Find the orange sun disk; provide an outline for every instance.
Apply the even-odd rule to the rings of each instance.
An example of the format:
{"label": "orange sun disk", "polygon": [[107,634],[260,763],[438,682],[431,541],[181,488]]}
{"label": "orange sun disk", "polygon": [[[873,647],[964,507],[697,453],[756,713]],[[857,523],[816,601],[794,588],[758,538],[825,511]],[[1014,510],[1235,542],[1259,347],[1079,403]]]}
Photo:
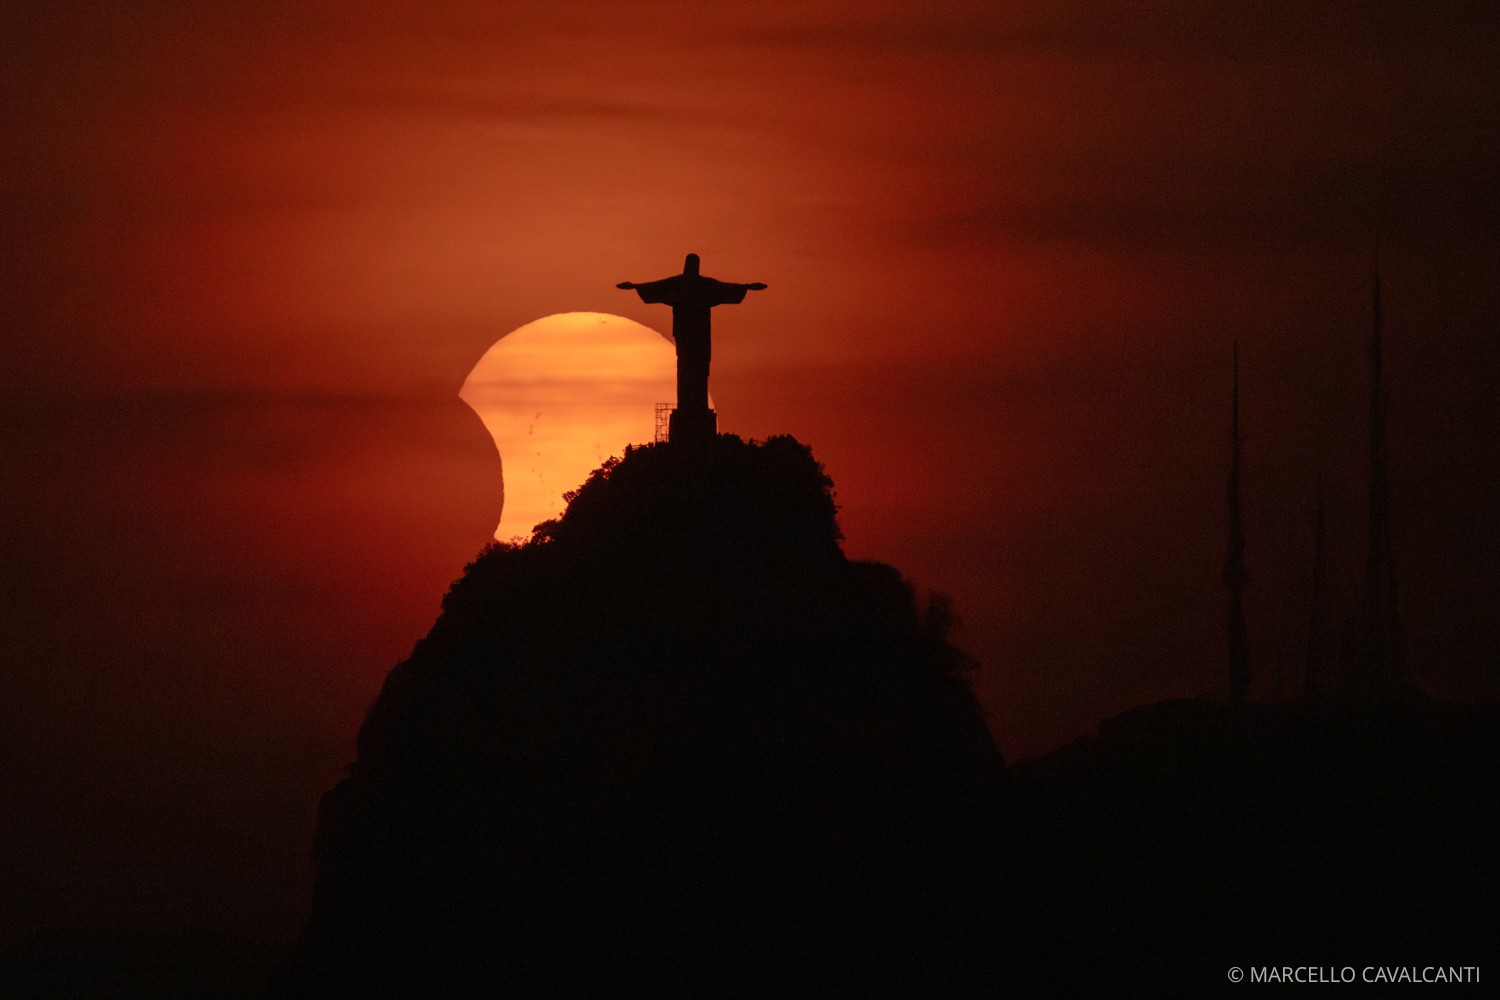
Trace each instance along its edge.
{"label": "orange sun disk", "polygon": [[502,542],[528,536],[534,526],[563,512],[563,492],[577,487],[609,456],[622,454],[625,445],[649,442],[654,438],[654,407],[675,397],[675,361],[671,341],[657,331],[627,318],[592,311],[554,314],[524,325],[500,339],[480,359],[459,391],[460,398],[475,411],[491,435],[501,458],[503,485],[501,516],[494,536]]}

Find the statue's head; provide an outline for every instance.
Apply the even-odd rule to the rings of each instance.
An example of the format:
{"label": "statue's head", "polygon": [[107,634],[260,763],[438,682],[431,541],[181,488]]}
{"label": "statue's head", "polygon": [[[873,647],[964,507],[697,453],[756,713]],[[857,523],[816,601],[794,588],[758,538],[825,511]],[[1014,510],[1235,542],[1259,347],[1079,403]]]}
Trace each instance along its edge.
{"label": "statue's head", "polygon": [[687,276],[698,276],[700,272],[700,260],[698,255],[694,253],[690,253],[686,255],[683,272]]}

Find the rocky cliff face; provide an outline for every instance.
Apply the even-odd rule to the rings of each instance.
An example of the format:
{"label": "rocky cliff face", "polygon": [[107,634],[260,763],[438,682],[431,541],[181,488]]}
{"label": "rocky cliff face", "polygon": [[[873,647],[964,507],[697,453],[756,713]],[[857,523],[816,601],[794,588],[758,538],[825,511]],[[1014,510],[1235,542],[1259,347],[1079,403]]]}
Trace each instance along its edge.
{"label": "rocky cliff face", "polygon": [[724,436],[702,447],[646,446],[599,470],[526,546],[488,549],[453,587],[429,636],[390,675],[362,730],[349,776],[324,799],[317,844],[318,877],[313,918],[277,988],[284,995],[848,995],[888,989],[895,982],[952,988],[976,969],[975,911],[992,905],[1001,764],[965,682],[965,657],[947,642],[944,608],[920,609],[895,569],[843,558],[830,483],[807,449],[788,437],[754,445]]}

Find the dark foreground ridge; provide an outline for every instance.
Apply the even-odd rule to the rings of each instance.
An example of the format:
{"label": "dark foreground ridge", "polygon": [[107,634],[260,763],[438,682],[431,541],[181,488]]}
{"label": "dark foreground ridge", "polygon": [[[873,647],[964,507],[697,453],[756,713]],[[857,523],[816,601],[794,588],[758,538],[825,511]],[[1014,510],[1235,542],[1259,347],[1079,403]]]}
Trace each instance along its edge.
{"label": "dark foreground ridge", "polygon": [[870,995],[900,983],[947,987],[976,972],[975,913],[993,905],[1001,764],[966,683],[964,656],[947,642],[943,605],[920,610],[895,569],[843,558],[830,483],[806,448],[787,436],[754,445],[726,435],[701,445],[640,447],[597,471],[528,545],[488,549],[453,587],[429,636],[390,675],[362,730],[350,776],[324,798],[316,853],[319,868],[313,917],[277,988],[295,996]]}
{"label": "dark foreground ridge", "polygon": [[1443,705],[1412,696],[1401,700],[1231,705],[1204,699],[1163,702],[1134,709],[1101,724],[1095,734],[1012,768],[1010,811],[1025,822],[1030,857],[1048,873],[1031,907],[1046,931],[1034,954],[1057,963],[1058,976],[1110,992],[1194,996],[1234,994],[1228,970],[1260,967],[1353,970],[1359,984],[1366,968],[1483,966],[1487,974],[1500,957],[1500,851],[1500,713],[1492,706]]}
{"label": "dark foreground ridge", "polygon": [[392,672],[361,733],[351,774],[323,801],[313,919],[275,984],[277,995],[301,997],[969,997],[1081,995],[1208,996],[1234,990],[1229,969],[1494,967],[1500,935],[1495,843],[1500,843],[1500,717],[1493,708],[1441,706],[1419,699],[1274,705],[1176,701],[1135,709],[1055,753],[1005,769],[981,721],[941,603],[921,610],[894,568],[843,558],[830,484],[806,448],[787,437],[756,444],[723,438],[640,448],[597,471],[528,545],[487,550],[452,588],[431,634]]}

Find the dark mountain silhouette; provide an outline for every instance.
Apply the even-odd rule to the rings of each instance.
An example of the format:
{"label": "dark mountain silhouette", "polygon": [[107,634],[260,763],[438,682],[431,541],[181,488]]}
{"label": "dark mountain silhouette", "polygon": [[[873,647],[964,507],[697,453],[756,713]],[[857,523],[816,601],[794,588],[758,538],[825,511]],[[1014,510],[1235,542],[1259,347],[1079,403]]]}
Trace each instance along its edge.
{"label": "dark mountain silhouette", "polygon": [[276,996],[440,997],[503,996],[932,997],[1217,993],[1232,966],[1482,966],[1500,941],[1495,843],[1500,842],[1500,717],[1493,708],[1439,706],[1417,697],[1269,704],[1188,701],[1142,706],[1047,756],[1004,768],[966,686],[967,658],[948,642],[949,612],[940,600],[921,610],[895,569],[843,557],[830,482],[806,448],[787,436],[758,444],[722,438],[636,448],[598,470],[528,545],[488,549],[453,587],[431,632],[389,677],[363,728],[349,777],[325,797],[316,849],[319,869],[312,920],[273,986]]}
{"label": "dark mountain silhouette", "polygon": [[785,436],[758,445],[723,436],[700,444],[647,445],[601,467],[526,546],[489,548],[449,591],[439,620],[407,661],[393,669],[361,732],[349,777],[325,797],[320,818],[314,915],[276,990],[297,996],[864,995],[901,989],[947,996],[984,977],[993,923],[975,917],[993,905],[1003,837],[998,820],[1002,766],[966,682],[967,659],[947,641],[948,613],[940,601],[922,610],[894,568],[844,559],[830,482],[807,448]]}

